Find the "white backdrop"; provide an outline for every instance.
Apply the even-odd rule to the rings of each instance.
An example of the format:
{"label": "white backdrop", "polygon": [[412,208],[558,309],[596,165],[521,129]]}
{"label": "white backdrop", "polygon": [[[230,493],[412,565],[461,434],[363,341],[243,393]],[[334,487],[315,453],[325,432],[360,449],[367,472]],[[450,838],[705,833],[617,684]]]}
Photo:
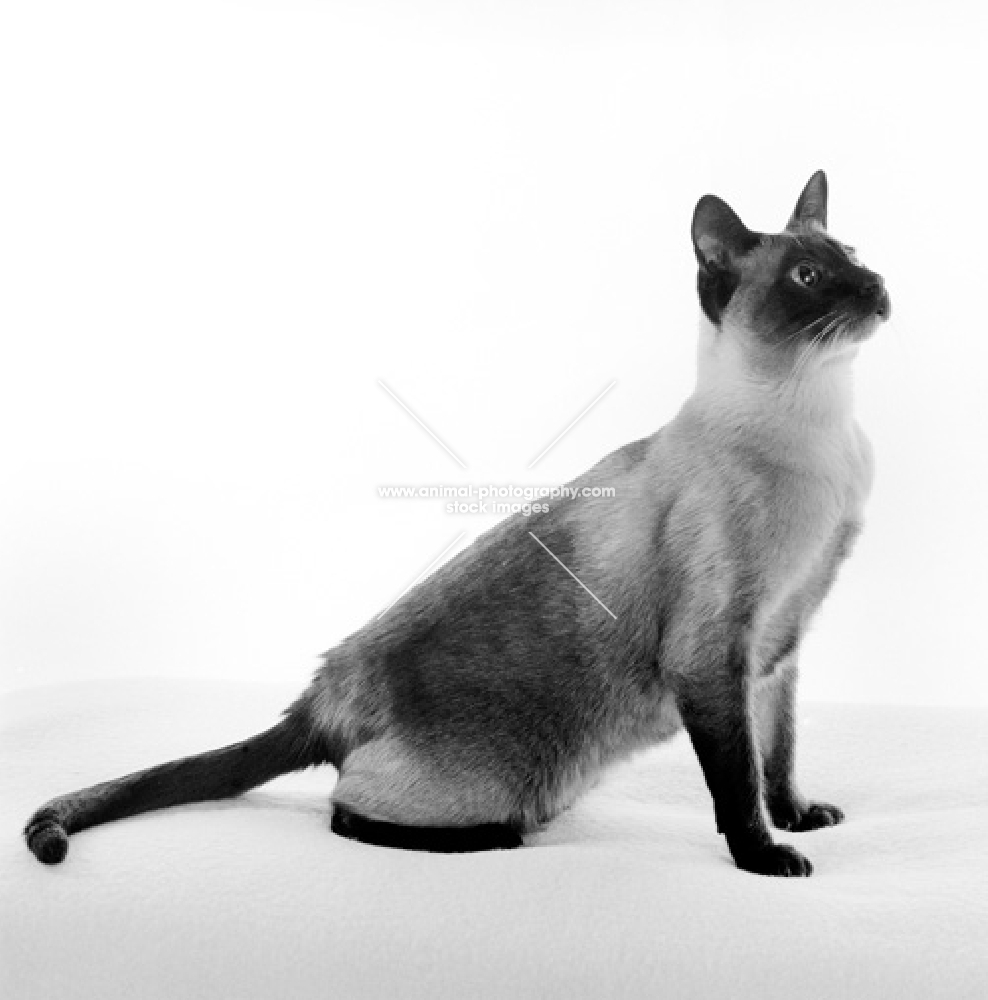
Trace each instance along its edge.
{"label": "white backdrop", "polygon": [[[988,704],[984,649],[986,424],[982,240],[986,219],[982,39],[973,4],[899,5],[893,22],[877,6],[764,4],[277,2],[37,2],[6,7],[0,32],[0,303],[3,349],[0,371],[0,660],[4,688],[102,676],[187,675],[306,681],[319,653],[392,601],[457,535],[475,536],[491,519],[446,514],[440,501],[379,499],[381,485],[564,482],[619,444],[651,432],[672,416],[692,386],[697,309],[688,225],[697,197],[718,192],[756,229],[780,229],[812,170],[829,172],[831,229],[887,278],[895,318],[861,354],[858,409],[878,452],[879,472],[868,529],[807,645],[802,693],[810,699]],[[616,385],[530,472],[525,467],[612,380]],[[381,379],[465,462],[464,470],[377,384]]]}

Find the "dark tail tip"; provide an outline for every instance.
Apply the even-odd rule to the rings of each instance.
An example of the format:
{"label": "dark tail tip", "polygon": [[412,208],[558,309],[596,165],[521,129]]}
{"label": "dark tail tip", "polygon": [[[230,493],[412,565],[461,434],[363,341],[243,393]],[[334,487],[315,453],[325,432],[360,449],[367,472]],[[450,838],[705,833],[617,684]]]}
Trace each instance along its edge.
{"label": "dark tail tip", "polygon": [[59,821],[51,818],[43,818],[31,822],[25,830],[25,836],[28,847],[40,862],[49,865],[57,864],[64,860],[68,850],[68,834]]}

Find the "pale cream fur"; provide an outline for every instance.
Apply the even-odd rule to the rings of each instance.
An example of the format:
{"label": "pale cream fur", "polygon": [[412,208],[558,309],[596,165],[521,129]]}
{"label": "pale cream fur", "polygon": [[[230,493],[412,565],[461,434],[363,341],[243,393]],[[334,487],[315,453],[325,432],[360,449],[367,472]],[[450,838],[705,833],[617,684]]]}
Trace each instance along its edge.
{"label": "pale cream fur", "polygon": [[760,353],[747,330],[727,318],[719,331],[703,316],[700,325],[697,384],[679,419],[703,430],[737,476],[744,477],[743,455],[753,455],[776,470],[781,488],[769,499],[773,510],[763,526],[762,567],[764,594],[752,640],[756,663],[760,648],[771,648],[777,633],[785,630],[788,608],[813,581],[828,560],[828,549],[843,526],[858,529],[874,475],[871,446],[854,417],[852,364],[858,345],[807,347],[791,356],[789,369],[760,364]]}

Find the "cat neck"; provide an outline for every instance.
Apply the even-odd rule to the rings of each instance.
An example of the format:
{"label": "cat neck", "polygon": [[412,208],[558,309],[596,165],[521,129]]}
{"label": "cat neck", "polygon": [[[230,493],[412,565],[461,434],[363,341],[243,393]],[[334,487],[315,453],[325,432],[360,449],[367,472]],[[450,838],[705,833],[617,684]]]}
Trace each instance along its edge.
{"label": "cat neck", "polygon": [[743,331],[717,327],[701,315],[696,387],[687,404],[687,410],[721,435],[743,438],[751,443],[762,440],[772,447],[785,446],[795,450],[814,442],[839,439],[854,431],[854,401],[852,364],[858,348],[855,344],[833,353],[815,351],[783,366],[770,348],[765,348],[761,356]]}

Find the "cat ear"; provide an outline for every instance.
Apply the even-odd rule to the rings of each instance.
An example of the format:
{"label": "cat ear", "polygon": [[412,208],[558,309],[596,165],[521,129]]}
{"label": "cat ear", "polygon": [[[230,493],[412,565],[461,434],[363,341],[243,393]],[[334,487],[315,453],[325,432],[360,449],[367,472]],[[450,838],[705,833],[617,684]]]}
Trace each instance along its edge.
{"label": "cat ear", "polygon": [[815,224],[822,228],[826,228],[828,187],[825,172],[819,169],[808,181],[799,198],[792,215],[786,228],[790,231],[795,231],[808,224]]}
{"label": "cat ear", "polygon": [[748,229],[732,209],[721,199],[713,195],[704,195],[695,208],[692,225],[692,236],[695,253],[701,266],[711,272],[730,269],[734,259],[747,253],[759,243],[759,236]]}

